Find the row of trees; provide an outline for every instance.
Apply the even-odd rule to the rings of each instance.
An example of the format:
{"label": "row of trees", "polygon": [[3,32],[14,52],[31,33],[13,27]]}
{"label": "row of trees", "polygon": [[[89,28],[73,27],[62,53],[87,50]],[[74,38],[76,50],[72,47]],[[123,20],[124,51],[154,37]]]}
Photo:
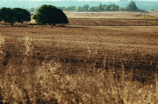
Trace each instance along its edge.
{"label": "row of trees", "polygon": [[[36,23],[41,25],[50,24],[48,25],[53,25],[55,26],[56,24],[63,23],[69,23],[69,22],[66,15],[62,12],[63,11],[54,6],[50,5],[42,5],[38,10],[37,14],[33,16],[33,19],[35,19]],[[6,8],[4,7],[0,9],[0,21],[2,21],[6,22],[11,23],[12,26],[14,22],[18,22],[23,23],[25,21],[30,21],[31,19],[30,11],[29,13],[26,9],[16,8]]]}
{"label": "row of trees", "polygon": [[100,5],[98,6],[94,6],[90,7],[88,4],[83,6],[75,6],[63,7],[65,6],[61,7],[57,7],[60,9],[64,11],[75,11],[80,12],[86,11],[89,12],[87,11],[92,12],[109,11],[143,11],[137,8],[139,7],[137,7],[135,2],[133,1],[131,1],[125,8],[121,7],[117,6],[119,5],[112,4],[108,5],[104,5],[100,3]]}
{"label": "row of trees", "polygon": [[[120,7],[117,5],[113,4],[107,5],[99,3],[101,4],[97,6],[93,6],[91,7],[87,4],[83,6],[70,6],[66,7],[62,6],[63,7],[59,7],[57,8],[63,11],[71,11],[82,12],[86,12],[84,11],[89,12],[93,12],[108,11],[138,11],[142,12],[145,10],[142,10],[137,7],[135,2],[133,1],[132,1],[125,7]],[[30,12],[37,12],[39,8],[40,7],[35,7],[37,8],[34,8],[26,9]]]}
{"label": "row of trees", "polygon": [[8,8],[4,7],[0,9],[0,21],[2,21],[6,22],[11,23],[12,26],[14,22],[18,22],[23,23],[25,21],[30,21],[31,20],[31,16],[29,12],[25,9],[17,8],[12,8],[14,9],[10,8]]}
{"label": "row of trees", "polygon": [[60,9],[64,11],[74,11],[81,12],[85,11],[94,12],[107,11],[118,11],[119,10],[119,6],[114,4],[107,5],[103,5],[101,4],[98,6],[94,6],[90,7],[87,3],[87,5],[81,6],[71,6],[67,7],[67,8],[63,6],[64,7],[57,7]]}

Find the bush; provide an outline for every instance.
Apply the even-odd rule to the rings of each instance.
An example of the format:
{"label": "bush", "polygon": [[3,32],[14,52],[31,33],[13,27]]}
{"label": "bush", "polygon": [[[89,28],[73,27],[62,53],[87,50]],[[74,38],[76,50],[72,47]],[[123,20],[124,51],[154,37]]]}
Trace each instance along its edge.
{"label": "bush", "polygon": [[66,15],[59,9],[58,10],[55,6],[47,5],[42,5],[39,9],[36,15],[35,14],[33,18],[36,20],[37,25],[38,24],[42,24],[40,25],[44,24],[48,24],[47,23],[51,25],[51,24],[55,26],[56,24],[61,23],[69,23],[69,22]]}

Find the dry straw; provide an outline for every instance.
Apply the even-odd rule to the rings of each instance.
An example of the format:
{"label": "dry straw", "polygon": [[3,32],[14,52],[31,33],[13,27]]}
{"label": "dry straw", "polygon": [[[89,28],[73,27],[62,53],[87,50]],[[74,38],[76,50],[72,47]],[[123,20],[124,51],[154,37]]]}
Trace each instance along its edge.
{"label": "dry straw", "polygon": [[2,47],[5,43],[4,35],[3,37],[0,33],[0,47]]}
{"label": "dry straw", "polygon": [[[25,54],[27,57],[29,54],[29,52],[31,52],[33,48],[32,43],[32,39],[28,37],[28,35],[23,39],[25,40],[24,44],[26,49]],[[27,32],[26,33],[27,35]]]}
{"label": "dry straw", "polygon": [[[7,66],[3,74],[0,73],[0,90],[3,98],[3,102],[10,102],[10,104],[16,103],[29,104],[41,104],[45,102],[48,104],[54,104],[48,101],[55,100],[59,104],[73,103],[74,104],[150,104],[156,104],[158,101],[158,84],[157,77],[155,74],[156,84],[156,89],[153,85],[147,86],[142,86],[138,82],[131,79],[128,77],[133,77],[133,73],[126,74],[124,64],[125,63],[121,62],[122,68],[120,68],[119,72],[116,72],[115,67],[113,67],[109,70],[105,70],[108,65],[108,60],[109,54],[104,54],[101,64],[102,64],[102,68],[96,68],[97,58],[94,63],[93,67],[87,66],[84,71],[79,68],[73,70],[78,70],[77,73],[71,74],[70,75],[70,71],[75,67],[72,67],[70,63],[66,68],[63,63],[58,62],[54,59],[53,61],[48,62],[47,58],[50,56],[46,56],[43,63],[32,68],[28,61],[33,62],[34,60],[29,59],[22,57],[27,61],[16,66],[12,62]],[[32,55],[33,48],[32,39],[27,36],[24,39],[24,45],[26,49],[25,53],[26,57]],[[96,57],[97,51],[93,54],[89,47],[87,47],[86,54],[88,58],[84,60],[88,60]],[[4,36],[0,36],[0,49],[2,49],[5,44]],[[116,62],[116,58],[113,54],[113,60],[112,65],[114,66]],[[70,57],[73,54],[72,49]],[[3,84],[1,83],[3,79]]]}
{"label": "dry straw", "polygon": [[4,51],[3,53],[3,48],[5,44],[5,42],[4,35],[3,37],[0,33],[0,59],[4,59],[3,58],[5,55]]}

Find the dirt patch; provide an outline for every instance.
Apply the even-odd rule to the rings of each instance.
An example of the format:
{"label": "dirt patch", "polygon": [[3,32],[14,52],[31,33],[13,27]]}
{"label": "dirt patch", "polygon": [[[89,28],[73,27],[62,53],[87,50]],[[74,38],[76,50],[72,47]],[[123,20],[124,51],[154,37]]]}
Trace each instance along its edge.
{"label": "dirt patch", "polygon": [[[157,63],[158,44],[157,40],[158,38],[157,27],[151,27],[153,26],[148,27],[122,26],[117,26],[113,27],[109,26],[68,26],[70,25],[63,27],[56,27],[52,28],[48,27],[43,27],[39,26],[31,28],[25,27],[0,27],[1,31],[0,34],[4,35],[6,40],[6,44],[8,44],[8,48],[12,53],[13,51],[12,55],[16,53],[20,53],[15,51],[12,45],[18,46],[18,44],[23,44],[21,43],[13,43],[16,41],[22,41],[23,39],[26,35],[31,38],[32,38],[34,46],[33,50],[34,52],[33,56],[35,59],[44,60],[45,55],[48,54],[49,58],[50,59],[54,57],[58,57],[62,60],[60,61],[71,60],[76,60],[78,64],[84,60],[85,56],[85,55],[88,50],[88,49],[92,52],[92,56],[89,62],[94,62],[95,58],[99,58],[98,59],[99,64],[103,58],[104,54],[115,54],[117,58],[118,61],[115,63],[120,63],[119,61],[123,58],[123,61],[125,57],[125,61],[126,65],[129,68],[135,68],[147,70],[155,68]],[[147,56],[152,56],[152,59],[148,59]],[[70,50],[73,54],[69,54]],[[144,61],[145,62],[145,66],[147,67],[144,67]],[[95,55],[96,51],[98,55]],[[120,55],[123,55],[121,59]],[[150,61],[152,61],[152,64],[150,64]],[[83,61],[82,65],[85,62]],[[81,52],[80,54],[78,53]]]}

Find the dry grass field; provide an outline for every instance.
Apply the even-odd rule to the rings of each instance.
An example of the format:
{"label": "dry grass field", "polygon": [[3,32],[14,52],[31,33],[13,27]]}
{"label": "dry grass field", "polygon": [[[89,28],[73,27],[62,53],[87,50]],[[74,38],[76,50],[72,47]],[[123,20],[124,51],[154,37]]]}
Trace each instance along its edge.
{"label": "dry grass field", "polygon": [[93,26],[145,26],[143,25],[150,26],[158,26],[158,12],[153,12],[145,13],[145,22],[144,19],[144,13],[138,12],[98,12],[100,13],[94,12],[83,12],[79,13],[75,12],[66,12],[66,13],[68,17],[70,22],[69,24],[72,25],[76,25]]}
{"label": "dry grass field", "polygon": [[[69,25],[62,26],[60,25],[53,28],[47,25],[39,26],[37,25],[33,26],[29,25],[26,27],[17,27],[4,26],[0,27],[0,104],[74,104],[156,104],[158,101],[158,78],[157,74],[158,66],[158,26],[150,24],[147,24],[150,26],[137,26],[133,21],[141,20],[141,14],[137,18],[134,13],[122,12],[108,12],[104,13],[66,13],[70,21]],[[148,17],[150,21],[157,21],[156,24],[158,24],[157,17],[149,15],[145,17]],[[126,20],[125,24],[133,23],[133,25],[122,26],[123,22],[118,22],[118,17],[121,21]],[[127,19],[126,15],[131,15],[135,15],[129,19]],[[110,26],[107,24],[108,17],[110,21],[112,21]],[[103,23],[103,17],[107,22]],[[86,21],[91,21],[91,23]]]}

